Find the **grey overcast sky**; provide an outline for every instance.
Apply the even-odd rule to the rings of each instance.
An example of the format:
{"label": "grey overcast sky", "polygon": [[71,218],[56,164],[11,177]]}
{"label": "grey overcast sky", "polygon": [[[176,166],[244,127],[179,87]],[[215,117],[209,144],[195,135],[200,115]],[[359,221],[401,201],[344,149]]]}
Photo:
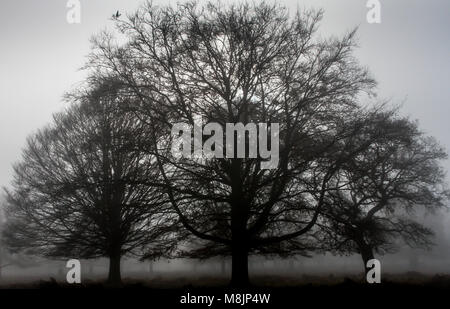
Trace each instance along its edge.
{"label": "grey overcast sky", "polygon": [[[11,180],[12,164],[18,160],[27,136],[50,121],[52,113],[61,110],[64,106],[61,96],[83,78],[83,73],[78,70],[83,64],[90,47],[89,38],[103,29],[113,27],[113,22],[108,19],[115,11],[132,12],[143,1],[139,0],[81,0],[81,24],[67,24],[67,0],[0,0],[0,180],[0,186],[7,186]],[[381,0],[381,24],[368,24],[366,20],[366,0],[283,0],[278,2],[287,6],[293,12],[298,8],[322,8],[326,11],[321,29],[322,36],[334,34],[341,35],[355,26],[359,26],[358,36],[360,45],[356,55],[364,65],[368,66],[379,83],[378,91],[381,98],[391,98],[394,103],[404,101],[402,112],[420,121],[421,126],[427,133],[435,136],[445,146],[450,150],[450,87],[449,37],[450,23],[450,0]],[[155,0],[155,5],[164,2]],[[450,164],[446,162],[447,169]]]}

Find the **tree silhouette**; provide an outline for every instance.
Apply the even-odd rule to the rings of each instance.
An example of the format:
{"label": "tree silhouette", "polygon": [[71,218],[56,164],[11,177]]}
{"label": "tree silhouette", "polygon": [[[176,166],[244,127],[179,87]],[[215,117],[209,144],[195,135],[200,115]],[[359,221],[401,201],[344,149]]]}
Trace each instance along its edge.
{"label": "tree silhouette", "polygon": [[74,102],[66,111],[54,115],[54,123],[29,138],[20,163],[14,167],[15,175],[12,191],[8,191],[7,224],[4,233],[7,243],[12,250],[43,254],[50,257],[91,258],[105,256],[110,259],[109,280],[113,285],[121,282],[120,264],[121,257],[126,254],[160,255],[166,250],[172,226],[165,224],[173,218],[163,206],[162,194],[155,189],[141,184],[142,180],[157,177],[158,172],[154,165],[136,146],[143,142],[142,128],[138,121],[118,107],[126,100],[113,78],[91,79],[87,88],[69,96]]}
{"label": "tree silhouette", "polygon": [[[352,138],[364,127],[364,114],[358,111],[357,96],[363,92],[370,93],[375,82],[353,57],[354,30],[342,38],[318,39],[315,33],[322,15],[321,11],[298,12],[295,16],[289,17],[285,8],[264,3],[223,6],[219,4],[209,3],[201,7],[190,1],[175,8],[146,5],[127,20],[117,21],[118,28],[129,40],[124,44],[115,44],[111,35],[105,34],[98,36],[94,41],[95,46],[87,66],[104,74],[116,74],[124,85],[138,100],[132,108],[140,118],[147,122],[153,135],[145,149],[158,163],[160,174],[151,180],[151,185],[162,187],[186,231],[203,241],[211,254],[229,252],[232,257],[232,284],[237,286],[248,285],[248,254],[262,252],[287,253],[302,252],[310,246],[310,235],[324,203],[330,181],[343,163],[369,146],[372,139],[356,145]],[[217,122],[225,129],[226,124],[276,123],[280,125],[280,140],[279,161],[276,169],[261,169],[262,158],[225,158],[219,159],[175,158],[170,154],[172,124],[183,121],[194,127],[194,119],[199,116],[203,119],[202,127],[207,122]]]}
{"label": "tree silhouette", "polygon": [[448,156],[443,148],[439,146],[433,138],[425,136],[417,127],[417,123],[398,116],[395,111],[378,113],[371,124],[374,130],[384,131],[384,139],[379,140],[357,156],[343,164],[339,172],[335,174],[332,181],[338,190],[328,192],[323,212],[325,233],[322,241],[334,250],[341,253],[360,253],[366,270],[367,261],[374,258],[374,253],[392,252],[399,246],[399,239],[403,239],[407,245],[429,247],[432,231],[412,219],[409,214],[421,209],[428,211],[444,207],[449,194],[444,185],[444,173],[438,162]]}

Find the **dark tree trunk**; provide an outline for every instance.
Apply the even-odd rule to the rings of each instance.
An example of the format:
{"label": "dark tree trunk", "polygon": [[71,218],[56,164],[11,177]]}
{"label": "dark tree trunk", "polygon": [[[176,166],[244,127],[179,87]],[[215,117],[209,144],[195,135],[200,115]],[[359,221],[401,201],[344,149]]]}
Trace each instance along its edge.
{"label": "dark tree trunk", "polygon": [[367,262],[372,259],[374,259],[373,249],[368,245],[364,244],[365,245],[360,245],[360,251],[363,262],[364,263],[365,275],[367,275],[367,272],[371,269],[367,267]]}
{"label": "dark tree trunk", "polygon": [[245,210],[244,205],[240,205],[237,203],[233,205],[232,214],[232,224],[231,222],[232,234],[231,255],[232,261],[231,282],[231,286],[236,287],[245,287],[249,285],[248,262],[248,251]]}
{"label": "dark tree trunk", "polygon": [[232,270],[231,287],[246,287],[250,284],[249,280],[248,267],[248,252],[245,247],[241,240],[238,244],[233,244],[232,251]]}
{"label": "dark tree trunk", "polygon": [[[232,287],[245,287],[249,286],[248,261],[248,243],[247,227],[248,205],[246,201],[242,190],[242,186],[240,159],[234,159],[232,162],[232,169],[231,178],[232,182],[231,203],[231,256],[232,260],[231,281],[230,283]],[[235,141],[235,150],[236,148],[236,139]]]}
{"label": "dark tree trunk", "polygon": [[232,259],[231,282],[231,286],[236,287],[244,287],[249,286],[248,261],[248,250],[246,224],[246,218],[244,205],[237,203],[232,206],[232,220],[231,224],[232,232],[231,257]]}
{"label": "dark tree trunk", "polygon": [[122,284],[121,277],[121,258],[120,254],[115,254],[111,256],[110,255],[109,264],[109,268],[108,283],[114,286],[118,286]]}

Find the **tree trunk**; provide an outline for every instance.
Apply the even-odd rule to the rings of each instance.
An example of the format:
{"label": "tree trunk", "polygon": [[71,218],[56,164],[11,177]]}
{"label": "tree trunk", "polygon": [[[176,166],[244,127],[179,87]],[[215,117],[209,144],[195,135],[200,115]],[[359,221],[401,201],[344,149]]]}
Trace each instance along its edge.
{"label": "tree trunk", "polygon": [[109,268],[108,283],[114,286],[120,286],[122,282],[121,279],[121,258],[120,254],[116,254],[111,256],[110,255],[109,264]]}
{"label": "tree trunk", "polygon": [[248,267],[248,252],[242,244],[233,244],[232,251],[232,270],[231,287],[246,287],[250,284],[249,280]]}
{"label": "tree trunk", "polygon": [[[231,203],[231,249],[232,267],[231,274],[232,278],[230,283],[232,287],[245,287],[249,286],[248,261],[248,254],[249,250],[248,243],[247,226],[248,204],[244,196],[241,175],[241,159],[232,159],[232,172],[230,177],[232,182]],[[235,142],[235,150],[236,152],[236,139]]]}
{"label": "tree trunk", "polygon": [[248,261],[248,251],[245,210],[244,206],[237,203],[232,206],[232,220],[231,224],[232,232],[231,255],[232,260],[231,281],[231,287],[245,287],[249,286]]}
{"label": "tree trunk", "polygon": [[372,259],[374,259],[374,256],[372,248],[368,245],[365,244],[360,246],[360,251],[363,262],[364,263],[365,275],[367,275],[367,273],[370,269],[367,266],[367,262]]}

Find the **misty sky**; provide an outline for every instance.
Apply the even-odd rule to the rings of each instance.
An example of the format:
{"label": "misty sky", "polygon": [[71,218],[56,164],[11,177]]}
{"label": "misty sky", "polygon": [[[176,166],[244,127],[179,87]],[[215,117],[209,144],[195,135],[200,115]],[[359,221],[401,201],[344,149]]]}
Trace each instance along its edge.
{"label": "misty sky", "polygon": [[[117,10],[130,13],[140,4],[142,0],[81,0],[81,24],[68,24],[66,20],[66,0],[1,0],[0,5],[0,180],[0,186],[7,186],[12,178],[12,163],[18,161],[27,136],[50,121],[52,113],[63,109],[62,95],[82,80],[84,73],[78,70],[83,64],[90,47],[89,38],[103,29],[114,28],[110,16]],[[379,83],[378,92],[381,98],[389,98],[396,104],[404,101],[402,112],[420,121],[421,128],[438,139],[446,148],[450,150],[450,122],[447,118],[450,114],[450,64],[449,60],[450,0],[381,0],[382,24],[367,24],[365,0],[317,0],[297,1],[278,1],[288,6],[292,12],[298,7],[314,7],[326,9],[320,32],[324,37],[331,34],[340,35],[359,25],[358,37],[360,46],[356,55],[364,65],[368,66]],[[446,162],[446,167],[450,169],[450,163]],[[162,1],[153,1],[157,4]]]}

